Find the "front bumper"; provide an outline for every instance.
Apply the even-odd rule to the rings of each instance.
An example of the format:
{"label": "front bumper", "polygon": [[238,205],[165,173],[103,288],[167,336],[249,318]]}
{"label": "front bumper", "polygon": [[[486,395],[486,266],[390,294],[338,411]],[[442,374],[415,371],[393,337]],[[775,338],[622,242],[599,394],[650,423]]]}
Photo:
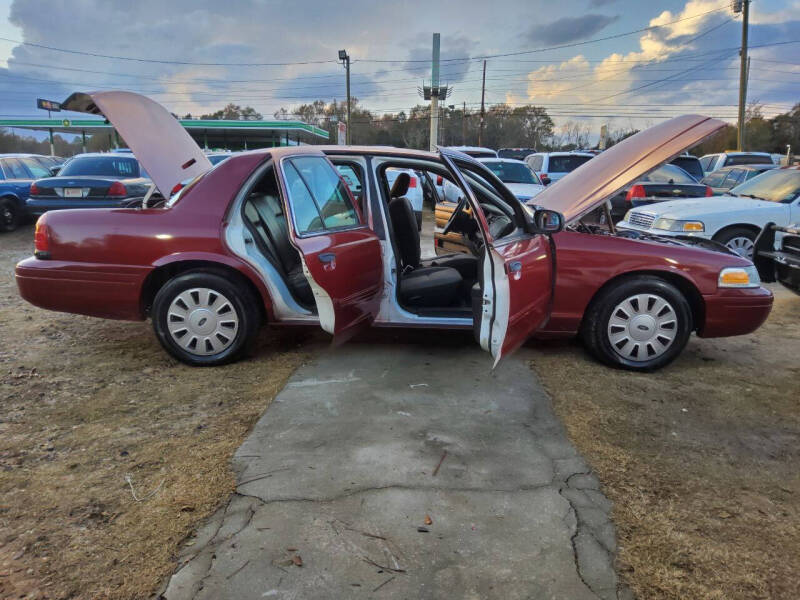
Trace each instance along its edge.
{"label": "front bumper", "polygon": [[699,337],[723,337],[748,334],[753,332],[765,322],[771,310],[773,303],[773,295],[770,290],[761,287],[757,288],[738,288],[720,289],[714,294],[703,296],[705,307],[705,317],[703,325],[698,331]]}
{"label": "front bumper", "polygon": [[71,209],[104,208],[124,208],[140,206],[142,201],[143,197],[130,197],[115,199],[67,199],[46,197],[44,198],[28,198],[26,202],[27,209],[30,214],[37,217],[49,211]]}

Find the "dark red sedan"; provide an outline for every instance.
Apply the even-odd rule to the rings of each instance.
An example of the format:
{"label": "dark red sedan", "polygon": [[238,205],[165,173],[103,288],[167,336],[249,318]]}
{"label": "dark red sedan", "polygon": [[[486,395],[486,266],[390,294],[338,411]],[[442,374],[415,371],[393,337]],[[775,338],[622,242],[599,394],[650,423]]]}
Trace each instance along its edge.
{"label": "dark red sedan", "polygon": [[[694,330],[703,337],[747,334],[761,325],[770,311],[773,295],[761,285],[751,262],[705,240],[662,239],[633,232],[617,233],[583,219],[629,183],[717,131],[724,123],[696,115],[679,117],[635,135],[583,165],[536,197],[537,207],[524,207],[488,168],[464,154],[446,150],[436,153],[380,147],[276,147],[234,155],[214,168],[178,122],[160,104],[128,91],[73,94],[63,108],[105,115],[131,147],[167,201],[153,206],[119,209],[64,210],[44,215],[36,225],[34,256],[17,264],[16,275],[21,295],[37,307],[115,319],[152,320],[156,335],[168,353],[192,365],[217,365],[240,357],[263,323],[317,324],[341,341],[363,326],[472,328],[480,345],[498,361],[531,337],[580,335],[594,355],[609,364],[643,371],[663,366],[680,353]],[[387,168],[411,170],[451,181],[463,194],[441,234],[462,236],[464,253],[422,258],[419,232],[407,194],[410,179],[401,175],[388,185]],[[339,175],[340,171],[359,180],[356,198]]]}

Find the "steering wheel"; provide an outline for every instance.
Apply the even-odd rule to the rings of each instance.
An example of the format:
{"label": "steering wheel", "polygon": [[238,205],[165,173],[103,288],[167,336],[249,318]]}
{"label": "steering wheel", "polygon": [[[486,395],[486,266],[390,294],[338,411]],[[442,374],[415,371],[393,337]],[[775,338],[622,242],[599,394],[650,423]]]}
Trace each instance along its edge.
{"label": "steering wheel", "polygon": [[462,197],[459,201],[456,207],[453,211],[450,217],[445,225],[442,230],[442,235],[447,235],[452,228],[457,218],[465,208],[467,203],[466,199]]}

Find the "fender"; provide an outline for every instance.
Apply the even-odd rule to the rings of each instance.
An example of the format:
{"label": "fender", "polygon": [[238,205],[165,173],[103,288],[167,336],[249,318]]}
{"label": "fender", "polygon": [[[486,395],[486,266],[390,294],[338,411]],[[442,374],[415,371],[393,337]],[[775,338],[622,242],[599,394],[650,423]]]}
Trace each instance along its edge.
{"label": "fender", "polygon": [[218,263],[234,269],[247,278],[256,288],[262,299],[264,308],[269,320],[274,320],[274,315],[271,297],[260,275],[247,263],[235,257],[209,252],[190,251],[170,254],[162,257],[153,262],[151,266],[155,269],[182,262],[193,262]]}

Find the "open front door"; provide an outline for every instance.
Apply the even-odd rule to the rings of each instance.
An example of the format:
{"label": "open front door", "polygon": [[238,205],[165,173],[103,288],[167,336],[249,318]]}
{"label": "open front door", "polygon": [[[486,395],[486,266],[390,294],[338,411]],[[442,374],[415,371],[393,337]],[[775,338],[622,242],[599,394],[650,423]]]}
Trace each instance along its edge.
{"label": "open front door", "polygon": [[[553,283],[553,251],[549,237],[520,232],[523,222],[522,211],[526,210],[491,171],[475,161],[462,160],[443,151],[442,156],[465,193],[485,240],[480,279],[481,295],[473,298],[474,329],[481,347],[495,357],[495,366],[500,359],[511,354],[545,323],[549,316]],[[496,240],[491,236],[489,223],[494,217],[486,214],[479,200],[479,193],[488,204],[496,197],[514,209],[518,230]],[[484,189],[473,189],[470,181],[480,180]]]}
{"label": "open front door", "polygon": [[305,154],[283,158],[280,162],[280,170],[288,204],[290,238],[303,257],[303,271],[313,291],[321,327],[334,336],[334,343],[342,343],[362,328],[370,325],[378,313],[383,284],[382,257],[378,237],[365,225],[349,191],[331,164],[323,155]]}

